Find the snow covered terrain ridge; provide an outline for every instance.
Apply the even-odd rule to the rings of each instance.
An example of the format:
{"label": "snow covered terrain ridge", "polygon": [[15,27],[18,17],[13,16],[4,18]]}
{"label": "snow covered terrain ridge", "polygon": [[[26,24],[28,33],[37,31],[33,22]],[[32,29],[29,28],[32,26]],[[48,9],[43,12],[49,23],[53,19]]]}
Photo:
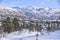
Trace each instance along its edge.
{"label": "snow covered terrain ridge", "polygon": [[0,16],[3,17],[13,17],[18,16],[22,18],[23,17],[27,17],[23,14],[22,10],[19,10],[19,11],[15,9],[9,7],[1,6],[0,7]]}
{"label": "snow covered terrain ridge", "polygon": [[16,15],[22,17],[20,18],[26,17],[24,18],[36,19],[45,20],[50,19],[48,20],[56,19],[60,19],[60,10],[55,8],[46,8],[34,7],[30,6],[26,7],[15,7],[9,8],[11,7],[0,6],[0,15],[5,15],[6,17],[6,15],[10,16],[8,15],[13,16],[15,15],[16,17]]}
{"label": "snow covered terrain ridge", "polygon": [[29,7],[13,7],[14,9],[18,9],[19,11],[19,9],[23,11],[25,15],[29,17],[29,18],[36,19],[59,19],[60,15],[60,10],[55,8],[43,8],[31,6],[27,6]]}

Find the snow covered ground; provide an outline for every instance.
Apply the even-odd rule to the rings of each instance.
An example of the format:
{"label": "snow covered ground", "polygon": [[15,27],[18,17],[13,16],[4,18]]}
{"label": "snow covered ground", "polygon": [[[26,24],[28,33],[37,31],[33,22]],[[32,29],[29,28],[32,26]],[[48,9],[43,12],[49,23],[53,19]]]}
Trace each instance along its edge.
{"label": "snow covered ground", "polygon": [[[7,35],[5,36],[7,37],[1,37],[0,40],[36,40],[36,33],[38,32],[29,32],[28,30],[24,30],[20,32],[16,31],[18,32],[13,32]],[[39,32],[38,35],[39,33],[38,40],[60,40],[60,30],[53,32],[48,33],[50,34],[46,33],[45,32],[42,36]]]}

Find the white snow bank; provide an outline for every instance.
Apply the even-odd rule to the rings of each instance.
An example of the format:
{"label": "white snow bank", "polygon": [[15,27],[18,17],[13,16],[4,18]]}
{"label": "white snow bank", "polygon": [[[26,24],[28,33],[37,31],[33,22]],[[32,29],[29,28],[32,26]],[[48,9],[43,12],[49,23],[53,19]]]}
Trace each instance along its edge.
{"label": "white snow bank", "polygon": [[[3,38],[2,36],[1,40],[36,40],[36,33],[38,32],[33,32],[29,33],[29,31],[24,29],[24,30],[20,32],[16,31],[18,32],[13,32],[9,34],[5,37]],[[46,33],[42,35],[41,36],[39,32],[38,35],[39,33],[38,40],[60,40],[60,30],[58,31],[48,33],[50,34]]]}
{"label": "white snow bank", "polygon": [[[21,38],[34,35],[38,33],[36,32],[31,32],[33,31],[29,32],[28,30],[24,29],[20,32],[18,31],[16,31],[6,35],[6,37],[4,37],[0,38],[2,40],[11,40],[15,38]],[[39,31],[38,34],[40,34]]]}

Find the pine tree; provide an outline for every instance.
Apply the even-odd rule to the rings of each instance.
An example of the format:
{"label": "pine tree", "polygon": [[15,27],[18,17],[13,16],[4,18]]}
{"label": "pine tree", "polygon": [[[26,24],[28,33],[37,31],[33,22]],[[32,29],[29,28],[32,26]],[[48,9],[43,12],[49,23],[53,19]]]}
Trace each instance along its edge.
{"label": "pine tree", "polygon": [[20,29],[19,23],[17,18],[14,18],[13,21],[14,26],[14,30],[16,30],[16,31]]}
{"label": "pine tree", "polygon": [[47,29],[48,35],[51,30],[51,27],[46,27]]}
{"label": "pine tree", "polygon": [[0,34],[4,33],[3,32],[2,29],[3,31],[3,27],[1,26],[0,26]]}
{"label": "pine tree", "polygon": [[33,30],[34,26],[34,25],[32,21],[30,21],[29,28],[28,26],[29,31],[34,31],[34,28]]}
{"label": "pine tree", "polygon": [[23,26],[22,27],[26,29],[26,24],[23,20]]}
{"label": "pine tree", "polygon": [[5,26],[4,31],[10,33],[12,30],[11,25],[12,27],[11,22],[11,21],[9,17],[8,16],[5,22]]}
{"label": "pine tree", "polygon": [[37,22],[35,28],[36,31],[40,32],[40,27]]}

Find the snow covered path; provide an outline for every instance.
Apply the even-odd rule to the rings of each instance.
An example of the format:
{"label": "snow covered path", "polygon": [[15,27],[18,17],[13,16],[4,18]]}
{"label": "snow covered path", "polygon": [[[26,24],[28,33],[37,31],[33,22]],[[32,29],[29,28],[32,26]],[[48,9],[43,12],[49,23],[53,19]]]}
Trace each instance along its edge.
{"label": "snow covered path", "polygon": [[[4,38],[1,38],[1,40],[36,40],[36,32],[33,32],[29,34],[28,33],[24,33],[20,35],[15,35],[17,36],[10,35]],[[60,30],[58,31],[48,33],[50,34],[46,33],[42,35],[40,34],[39,33],[38,40],[60,40]],[[24,36],[23,37],[23,35],[24,35]]]}
{"label": "snow covered path", "polygon": [[[53,32],[49,34],[47,34],[39,35],[38,40],[60,40],[60,31],[55,31],[57,32]],[[26,37],[19,39],[21,38],[16,38],[16,40],[22,40],[20,39],[25,40],[36,40],[35,34],[34,36],[30,36]]]}

